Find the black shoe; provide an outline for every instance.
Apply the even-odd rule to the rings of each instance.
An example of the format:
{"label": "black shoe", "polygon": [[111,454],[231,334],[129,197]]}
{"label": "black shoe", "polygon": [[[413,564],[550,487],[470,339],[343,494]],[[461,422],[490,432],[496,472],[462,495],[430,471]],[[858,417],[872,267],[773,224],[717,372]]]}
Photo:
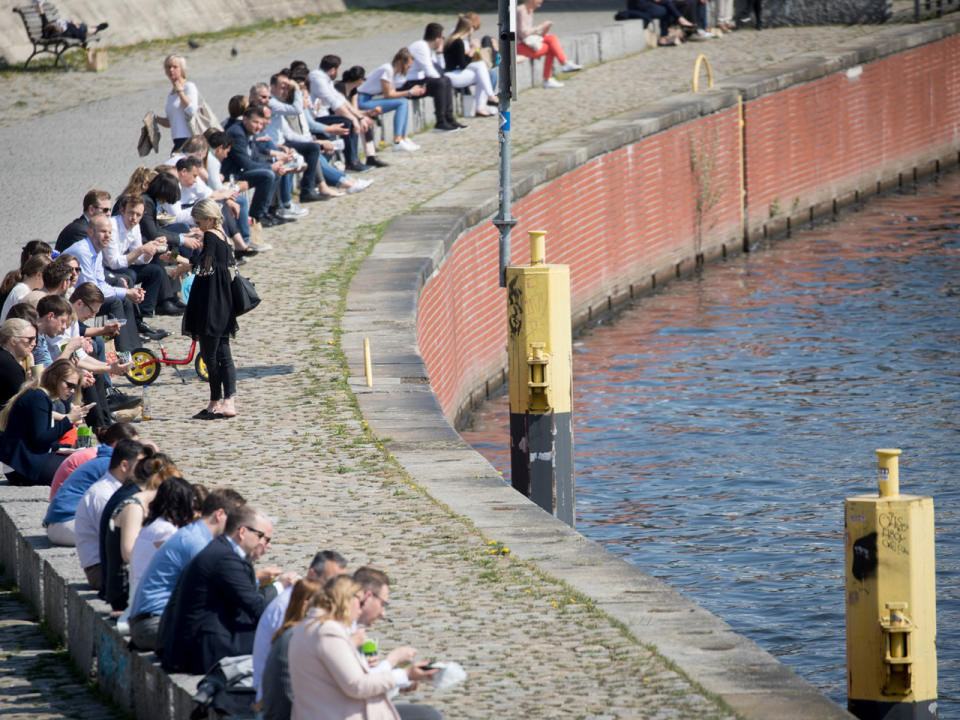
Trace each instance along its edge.
{"label": "black shoe", "polygon": [[301,203],[306,203],[319,201],[324,199],[324,196],[316,190],[311,191],[307,190],[301,190],[299,198]]}
{"label": "black shoe", "polygon": [[264,228],[268,228],[276,226],[278,223],[275,217],[269,214],[268,214],[256,219],[260,224]]}
{"label": "black shoe", "polygon": [[101,32],[109,27],[109,23],[105,22],[100,22],[102,23],[99,23],[94,32],[94,34]]}
{"label": "black shoe", "polygon": [[165,300],[158,305],[156,311],[159,315],[174,316],[178,316],[183,315],[185,308],[179,307],[177,304],[170,300]]}
{"label": "black shoe", "polygon": [[353,164],[346,166],[345,170],[352,172],[368,172],[371,168],[363,164],[358,162],[354,162]]}
{"label": "black shoe", "polygon": [[138,397],[127,395],[123,393],[115,388],[111,388],[106,392],[107,400],[107,405],[110,411],[113,412],[131,409],[139,405],[141,401]]}
{"label": "black shoe", "polygon": [[469,126],[465,124],[458,122],[454,120],[452,123],[455,126],[459,129],[464,130],[462,129],[467,129]]}
{"label": "black shoe", "polygon": [[442,122],[444,123],[437,123],[434,129],[434,132],[456,132],[462,129],[461,125],[455,123]]}
{"label": "black shoe", "polygon": [[155,329],[151,327],[144,322],[139,322],[137,328],[139,333],[153,340],[158,340],[168,336],[170,332],[160,329]]}
{"label": "black shoe", "polygon": [[249,246],[246,248],[234,251],[234,255],[237,259],[241,258],[250,257],[256,256],[259,252],[259,250]]}
{"label": "black shoe", "polygon": [[381,160],[376,156],[366,157],[366,165],[369,167],[374,167],[379,168],[388,167],[389,164]]}
{"label": "black shoe", "polygon": [[295,222],[296,218],[289,217],[291,218],[281,216],[277,214],[270,212],[269,216],[272,220],[275,226]]}

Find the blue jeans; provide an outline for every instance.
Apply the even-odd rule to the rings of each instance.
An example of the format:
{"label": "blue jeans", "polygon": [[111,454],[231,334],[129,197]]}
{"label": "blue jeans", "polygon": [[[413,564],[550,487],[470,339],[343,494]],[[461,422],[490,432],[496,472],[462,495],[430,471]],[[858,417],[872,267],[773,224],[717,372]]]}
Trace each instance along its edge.
{"label": "blue jeans", "polygon": [[332,165],[322,153],[319,158],[321,174],[325,182],[332,187],[338,187],[347,176]]}
{"label": "blue jeans", "polygon": [[376,107],[381,107],[384,113],[395,111],[393,126],[393,132],[394,136],[406,136],[407,132],[409,105],[409,101],[405,98],[381,98],[373,99],[374,96],[368,95],[364,93],[358,93],[358,106],[364,110],[369,110]]}
{"label": "blue jeans", "polygon": [[254,191],[254,196],[249,208],[249,216],[259,220],[265,214],[272,200],[279,177],[271,170],[267,168],[256,168],[243,171],[239,178],[246,181]]}

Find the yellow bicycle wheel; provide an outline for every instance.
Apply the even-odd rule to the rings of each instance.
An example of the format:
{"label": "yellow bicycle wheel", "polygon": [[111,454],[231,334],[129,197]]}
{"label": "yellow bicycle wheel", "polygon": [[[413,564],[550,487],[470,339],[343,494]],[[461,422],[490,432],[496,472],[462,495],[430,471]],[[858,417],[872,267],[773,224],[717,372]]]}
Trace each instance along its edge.
{"label": "yellow bicycle wheel", "polygon": [[134,365],[126,372],[126,376],[129,381],[135,385],[142,386],[147,385],[156,380],[160,373],[161,365],[157,360],[156,354],[147,348],[142,347],[132,351],[131,356]]}
{"label": "yellow bicycle wheel", "polygon": [[198,376],[205,381],[209,380],[209,374],[207,366],[202,357],[198,354],[195,361],[195,369]]}

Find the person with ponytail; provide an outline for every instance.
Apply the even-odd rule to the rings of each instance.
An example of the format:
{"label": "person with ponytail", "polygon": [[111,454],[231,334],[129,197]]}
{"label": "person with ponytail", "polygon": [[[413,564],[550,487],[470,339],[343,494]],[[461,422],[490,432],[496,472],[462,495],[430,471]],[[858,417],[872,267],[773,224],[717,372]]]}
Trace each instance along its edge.
{"label": "person with ponytail", "polygon": [[52,261],[48,255],[38,254],[28,258],[16,274],[16,282],[7,294],[0,311],[0,321],[6,320],[10,308],[17,304],[32,291],[43,288],[43,269]]}

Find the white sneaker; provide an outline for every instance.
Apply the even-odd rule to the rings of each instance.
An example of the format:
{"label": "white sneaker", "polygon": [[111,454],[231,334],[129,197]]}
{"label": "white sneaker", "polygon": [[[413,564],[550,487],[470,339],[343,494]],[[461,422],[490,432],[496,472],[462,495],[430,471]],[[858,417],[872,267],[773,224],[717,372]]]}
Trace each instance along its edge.
{"label": "white sneaker", "polygon": [[700,38],[705,39],[712,39],[712,34],[704,29],[701,28],[697,30],[697,34]]}
{"label": "white sneaker", "polygon": [[290,213],[292,217],[300,217],[305,216],[309,213],[308,209],[304,208],[292,200],[288,206],[284,206],[284,209]]}
{"label": "white sneaker", "polygon": [[303,208],[295,209],[292,207],[283,207],[278,209],[276,214],[282,218],[298,218],[307,215],[309,211]]}
{"label": "white sneaker", "polygon": [[561,71],[565,73],[574,72],[581,70],[582,66],[576,63],[568,61],[561,66]]}
{"label": "white sneaker", "polygon": [[374,179],[364,179],[360,178],[355,180],[354,184],[345,190],[347,194],[354,194],[364,190],[374,183]]}
{"label": "white sneaker", "polygon": [[548,79],[543,81],[542,87],[546,89],[553,89],[565,87],[563,83],[556,80],[556,79],[552,77]]}
{"label": "white sneaker", "polygon": [[408,138],[404,138],[401,143],[405,144],[411,151],[416,151],[421,149],[421,147]]}
{"label": "white sneaker", "polygon": [[393,150],[399,152],[412,152],[416,149],[409,145],[405,139],[401,139],[403,140],[398,141],[393,144]]}

